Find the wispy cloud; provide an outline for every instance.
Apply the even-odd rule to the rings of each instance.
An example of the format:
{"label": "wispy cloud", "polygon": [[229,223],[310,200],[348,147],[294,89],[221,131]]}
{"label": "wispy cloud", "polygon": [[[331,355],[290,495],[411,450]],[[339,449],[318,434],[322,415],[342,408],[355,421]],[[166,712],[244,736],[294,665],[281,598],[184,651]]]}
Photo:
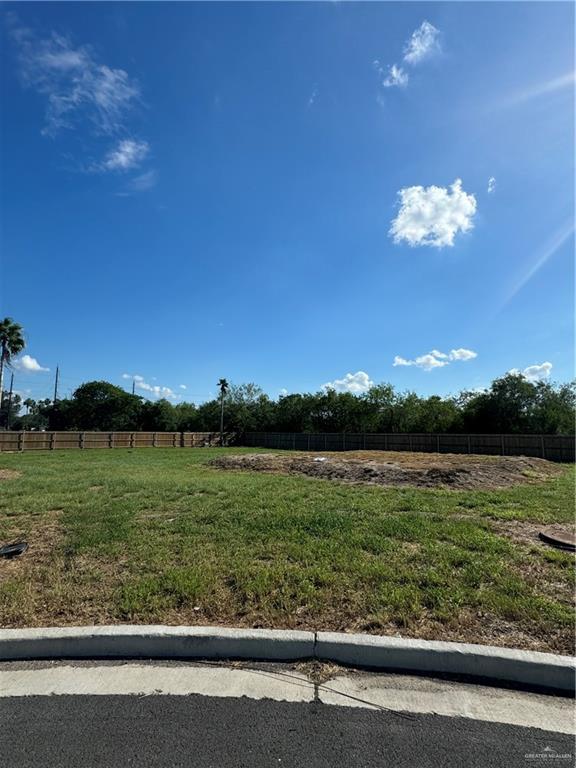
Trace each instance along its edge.
{"label": "wispy cloud", "polygon": [[121,190],[114,193],[117,197],[131,197],[136,194],[142,193],[154,188],[157,182],[158,176],[157,172],[153,169],[141,174],[129,180]]}
{"label": "wispy cloud", "polygon": [[122,139],[107,153],[99,167],[100,170],[107,171],[119,171],[123,172],[132,170],[140,165],[149,153],[150,149],[147,142],[133,139]]}
{"label": "wispy cloud", "polygon": [[404,61],[413,66],[430,57],[441,50],[440,41],[440,31],[430,23],[425,20],[412,34],[410,38],[405,45],[404,50]]}
{"label": "wispy cloud", "polygon": [[553,366],[550,362],[547,361],[539,364],[530,365],[522,370],[516,369],[511,369],[508,373],[521,375],[529,381],[533,382],[546,380],[550,377]]}
{"label": "wispy cloud", "polygon": [[374,384],[366,372],[358,371],[356,374],[348,373],[341,379],[337,379],[331,382],[326,383],[322,385],[322,389],[332,389],[338,392],[348,392],[354,394],[359,394],[368,391]]}
{"label": "wispy cloud", "polygon": [[399,191],[400,208],[396,218],[392,221],[389,233],[396,243],[406,242],[411,246],[432,246],[440,248],[454,245],[454,238],[458,232],[467,232],[473,228],[473,218],[476,211],[476,200],[474,195],[466,193],[462,188],[462,183],[459,178],[448,188],[433,186],[426,187],[416,186],[404,188]]}
{"label": "wispy cloud", "polygon": [[319,95],[319,90],[317,86],[315,85],[308,100],[308,106],[309,108],[313,106],[317,99]]}
{"label": "wispy cloud", "polygon": [[36,359],[27,354],[26,354],[14,361],[14,367],[18,370],[30,373],[41,372],[47,372],[51,369],[41,366]]}
{"label": "wispy cloud", "polygon": [[409,80],[409,75],[400,67],[395,64],[385,67],[381,64],[379,60],[374,60],[373,65],[380,79],[380,83],[384,88],[395,87],[402,87],[406,86]]}
{"label": "wispy cloud", "polygon": [[127,115],[140,100],[140,89],[138,83],[123,69],[111,67],[100,62],[89,46],[75,45],[69,37],[53,32],[44,37],[37,36],[32,30],[21,25],[12,13],[9,19],[11,35],[17,46],[21,77],[25,85],[35,90],[46,99],[45,125],[42,132],[52,136],[64,129],[69,129],[81,122],[88,122],[98,134],[111,134],[123,129]]}
{"label": "wispy cloud", "polygon": [[412,359],[407,359],[400,356],[395,356],[393,363],[393,367],[404,366],[411,366],[421,368],[422,370],[429,371],[447,366],[452,362],[457,361],[468,361],[478,357],[475,351],[464,348],[452,349],[448,354],[435,349],[428,353]]}
{"label": "wispy cloud", "polygon": [[394,64],[388,68],[388,73],[382,81],[382,85],[387,88],[392,87],[404,87],[408,84],[409,76],[403,69]]}
{"label": "wispy cloud", "polygon": [[[425,20],[412,34],[405,44],[404,49],[403,62],[409,66],[414,67],[441,50],[440,39],[441,31]],[[407,86],[410,78],[408,72],[402,67],[394,63],[385,67],[378,59],[372,63],[379,76],[381,85],[386,88]]]}
{"label": "wispy cloud", "polygon": [[561,248],[568,240],[574,236],[574,221],[570,218],[551,238],[528,269],[515,283],[502,304],[501,308],[507,305],[516,295],[534,276]]}
{"label": "wispy cloud", "polygon": [[496,188],[496,181],[495,177],[491,176],[488,181],[487,190],[488,194],[493,194]]}
{"label": "wispy cloud", "polygon": [[561,90],[568,89],[573,91],[576,80],[576,71],[570,71],[559,76],[539,83],[535,83],[527,87],[510,94],[505,98],[500,106],[512,106],[538,98]]}

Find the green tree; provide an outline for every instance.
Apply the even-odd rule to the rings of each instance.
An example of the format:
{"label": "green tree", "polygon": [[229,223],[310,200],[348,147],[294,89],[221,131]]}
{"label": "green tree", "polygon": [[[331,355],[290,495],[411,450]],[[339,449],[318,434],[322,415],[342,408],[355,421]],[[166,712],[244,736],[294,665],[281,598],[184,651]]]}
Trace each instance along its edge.
{"label": "green tree", "polygon": [[533,431],[534,421],[533,417],[537,399],[537,386],[520,374],[511,373],[495,380],[487,391],[476,393],[463,392],[458,400],[463,413],[464,430],[479,433],[520,433]]}
{"label": "green tree", "polygon": [[141,428],[146,431],[165,431],[169,432],[176,431],[177,427],[177,414],[173,405],[167,399],[161,399],[154,402],[147,402],[143,403],[141,413]]}
{"label": "green tree", "polygon": [[174,409],[176,420],[176,429],[179,431],[195,431],[199,429],[199,418],[198,411],[194,403],[183,402],[177,404]]}
{"label": "green tree", "polygon": [[5,366],[10,367],[13,357],[19,354],[25,347],[25,342],[22,328],[19,324],[14,322],[9,316],[0,321],[0,406],[2,405],[3,395],[3,388],[4,370]]}
{"label": "green tree", "polygon": [[10,398],[10,392],[6,391],[2,399],[2,403],[0,407],[0,423],[11,429],[17,429],[17,422],[21,405],[21,399],[19,395],[13,392]]}
{"label": "green tree", "polygon": [[[50,423],[51,428],[90,430],[122,431],[137,429],[141,421],[142,399],[138,396],[130,394],[121,388],[104,381],[94,381],[83,384],[74,391],[71,401],[59,401],[53,408]],[[52,426],[63,422],[67,422],[67,426]]]}

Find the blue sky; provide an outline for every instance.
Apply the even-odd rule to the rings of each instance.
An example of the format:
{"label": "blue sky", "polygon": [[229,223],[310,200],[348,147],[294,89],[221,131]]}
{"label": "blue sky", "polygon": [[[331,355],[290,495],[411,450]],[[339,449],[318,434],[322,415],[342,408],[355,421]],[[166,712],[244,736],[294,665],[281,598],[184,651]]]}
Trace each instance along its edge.
{"label": "blue sky", "polygon": [[214,394],[217,378],[258,383],[274,398],[281,391],[315,391],[331,381],[337,389],[361,392],[372,382],[389,381],[399,388],[441,394],[482,386],[511,369],[564,382],[573,376],[574,126],[574,6],[569,3],[239,3],[25,3],[2,5],[2,316],[11,315],[26,328],[29,357],[16,364],[15,388],[34,397],[50,396],[55,366],[60,365],[63,397],[84,380],[105,379],[129,388],[135,375],[139,394],[202,401]]}

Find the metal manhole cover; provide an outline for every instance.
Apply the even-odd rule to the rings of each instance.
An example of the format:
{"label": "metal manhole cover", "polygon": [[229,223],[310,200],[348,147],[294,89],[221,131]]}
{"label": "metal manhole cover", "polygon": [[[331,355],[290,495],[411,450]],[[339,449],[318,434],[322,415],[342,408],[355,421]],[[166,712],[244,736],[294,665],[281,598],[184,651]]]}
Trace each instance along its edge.
{"label": "metal manhole cover", "polygon": [[556,532],[552,530],[542,531],[538,534],[541,540],[548,544],[558,548],[572,551],[576,551],[576,538],[573,534]]}

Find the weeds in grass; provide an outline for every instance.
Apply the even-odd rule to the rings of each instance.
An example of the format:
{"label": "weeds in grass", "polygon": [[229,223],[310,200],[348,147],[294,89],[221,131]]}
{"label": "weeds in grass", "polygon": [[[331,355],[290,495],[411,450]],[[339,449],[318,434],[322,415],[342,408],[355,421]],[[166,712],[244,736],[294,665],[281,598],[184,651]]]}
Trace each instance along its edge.
{"label": "weeds in grass", "polygon": [[0,563],[0,623],[5,626],[116,622],[199,623],[369,631],[571,652],[573,619],[573,556],[547,548],[531,532],[520,541],[498,526],[513,525],[570,524],[573,514],[573,469],[540,485],[519,486],[500,491],[456,491],[356,486],[303,477],[221,472],[206,465],[221,449],[189,450],[143,449],[136,451],[60,452],[1,456],[0,466],[22,473],[3,480],[0,501],[0,542],[12,540],[16,535],[28,537],[31,550],[12,564]]}

